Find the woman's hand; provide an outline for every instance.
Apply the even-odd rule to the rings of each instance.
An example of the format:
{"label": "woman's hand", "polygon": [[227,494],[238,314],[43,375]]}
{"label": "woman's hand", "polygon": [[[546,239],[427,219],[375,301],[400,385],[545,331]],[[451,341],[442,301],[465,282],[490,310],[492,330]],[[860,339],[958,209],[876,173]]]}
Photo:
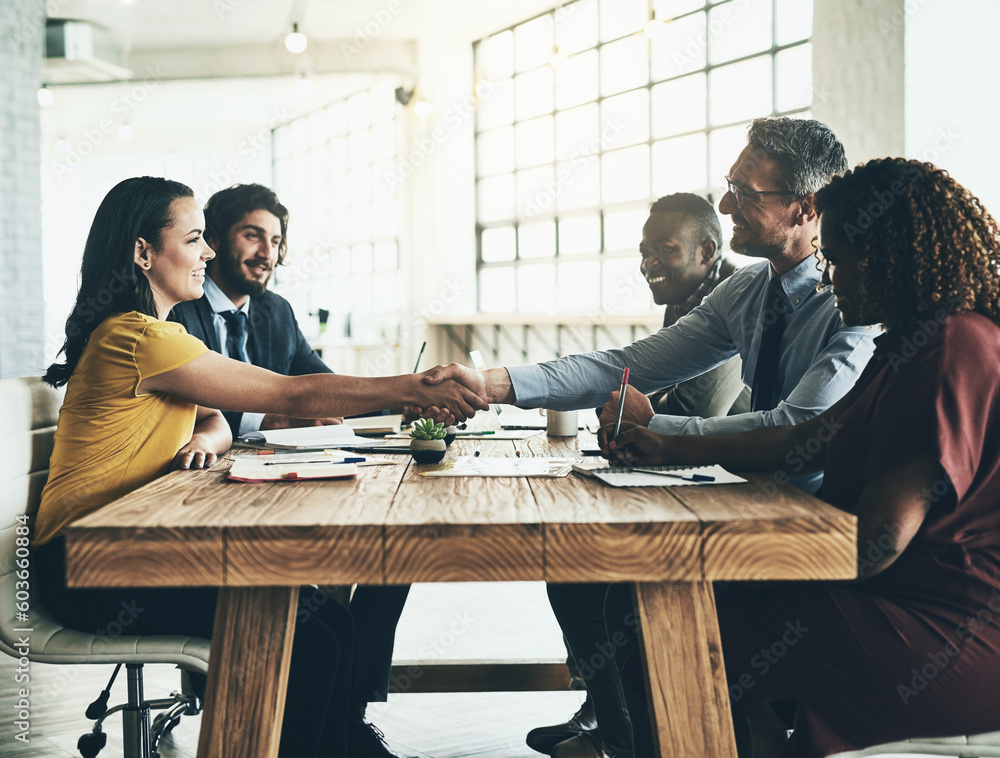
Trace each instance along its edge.
{"label": "woman's hand", "polygon": [[195,433],[189,442],[177,452],[171,466],[171,470],[179,470],[210,468],[217,460],[217,455],[212,448],[211,440],[204,435]]}
{"label": "woman's hand", "polygon": [[614,424],[602,426],[599,435],[601,448],[607,458],[615,465],[651,465],[672,463],[671,456],[674,438],[658,434],[647,427],[623,422],[617,438],[611,440]]}

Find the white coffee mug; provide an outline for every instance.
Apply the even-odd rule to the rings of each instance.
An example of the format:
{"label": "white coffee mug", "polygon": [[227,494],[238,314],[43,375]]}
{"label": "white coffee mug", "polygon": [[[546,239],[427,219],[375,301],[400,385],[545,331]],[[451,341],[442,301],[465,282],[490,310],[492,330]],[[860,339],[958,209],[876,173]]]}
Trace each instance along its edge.
{"label": "white coffee mug", "polygon": [[568,437],[577,436],[578,432],[578,413],[576,410],[570,411],[565,411],[547,410],[547,435],[555,437]]}

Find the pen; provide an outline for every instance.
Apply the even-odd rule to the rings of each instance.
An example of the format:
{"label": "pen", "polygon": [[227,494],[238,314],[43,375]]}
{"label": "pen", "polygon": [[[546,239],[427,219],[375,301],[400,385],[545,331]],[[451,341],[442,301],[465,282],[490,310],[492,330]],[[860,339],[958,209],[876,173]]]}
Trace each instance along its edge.
{"label": "pen", "polygon": [[614,440],[618,436],[623,415],[630,370],[627,366],[623,373],[623,377],[620,391],[620,395],[618,408],[613,437]]}
{"label": "pen", "polygon": [[519,458],[521,457],[521,452],[520,450],[516,450],[515,453],[516,457]]}
{"label": "pen", "polygon": [[689,476],[685,476],[677,473],[651,470],[636,468],[632,468],[632,472],[649,474],[670,477],[686,481],[701,482],[715,482],[715,476],[694,473]]}
{"label": "pen", "polygon": [[426,347],[426,341],[424,341],[421,347],[417,357],[413,372],[414,374],[417,373],[420,361],[423,353]]}
{"label": "pen", "polygon": [[348,457],[341,459],[333,459],[329,458],[305,461],[272,461],[266,462],[262,465],[288,465],[292,466],[296,465],[320,463],[328,463],[335,464],[364,462],[367,459],[364,457]]}
{"label": "pen", "polygon": [[496,434],[496,431],[457,431],[457,436],[467,437],[478,436],[485,436],[492,435]]}

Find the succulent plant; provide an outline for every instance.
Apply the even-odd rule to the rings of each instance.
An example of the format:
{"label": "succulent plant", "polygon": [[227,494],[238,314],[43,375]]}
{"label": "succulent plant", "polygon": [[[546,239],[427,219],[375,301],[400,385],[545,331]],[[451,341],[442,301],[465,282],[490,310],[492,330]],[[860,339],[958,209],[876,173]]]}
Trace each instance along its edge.
{"label": "succulent plant", "polygon": [[430,419],[419,419],[413,423],[413,429],[410,433],[410,436],[415,439],[430,440],[444,439],[446,432],[444,425],[440,423],[436,423]]}

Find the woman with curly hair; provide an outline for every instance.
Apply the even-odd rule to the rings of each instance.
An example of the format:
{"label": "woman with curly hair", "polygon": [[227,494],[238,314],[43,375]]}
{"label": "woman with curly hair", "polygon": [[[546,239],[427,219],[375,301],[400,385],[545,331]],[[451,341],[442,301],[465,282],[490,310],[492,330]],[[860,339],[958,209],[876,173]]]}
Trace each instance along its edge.
{"label": "woman with curly hair", "polygon": [[[638,462],[689,464],[713,462],[737,469],[774,470],[787,467],[785,456],[797,446],[822,447],[808,465],[826,473],[819,497],[858,516],[858,578],[855,582],[731,586],[717,598],[727,676],[736,715],[767,702],[797,700],[793,734],[785,755],[810,758],[907,738],[959,735],[1000,729],[996,697],[1000,680],[1000,370],[1000,228],[978,199],[941,169],[912,160],[873,160],[836,179],[816,194],[825,285],[832,285],[845,324],[884,324],[873,358],[849,394],[821,416],[804,424],[726,436],[664,437],[639,426],[625,431],[611,446]],[[631,716],[636,730],[649,724],[632,693]],[[737,717],[737,732],[746,734],[743,720]]]}

